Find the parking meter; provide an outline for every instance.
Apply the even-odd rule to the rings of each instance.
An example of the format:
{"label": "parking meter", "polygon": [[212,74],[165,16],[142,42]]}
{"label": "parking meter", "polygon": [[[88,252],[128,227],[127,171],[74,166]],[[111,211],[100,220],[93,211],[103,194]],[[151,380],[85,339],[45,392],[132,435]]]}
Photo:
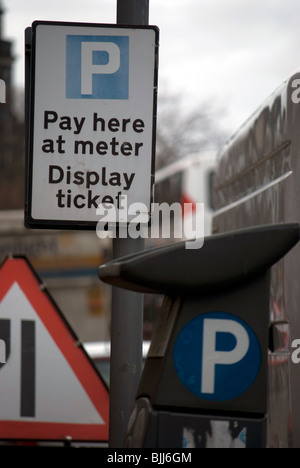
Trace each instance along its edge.
{"label": "parking meter", "polygon": [[164,301],[160,311],[130,418],[124,447],[171,448],[206,447],[264,447],[266,443],[267,417],[267,361],[269,345],[269,305],[270,267],[282,257],[299,241],[299,224],[281,224],[246,229],[208,237],[201,249],[186,249],[186,243],[182,242],[139,253],[109,262],[99,268],[99,277],[103,281],[122,288],[148,293],[164,294]]}

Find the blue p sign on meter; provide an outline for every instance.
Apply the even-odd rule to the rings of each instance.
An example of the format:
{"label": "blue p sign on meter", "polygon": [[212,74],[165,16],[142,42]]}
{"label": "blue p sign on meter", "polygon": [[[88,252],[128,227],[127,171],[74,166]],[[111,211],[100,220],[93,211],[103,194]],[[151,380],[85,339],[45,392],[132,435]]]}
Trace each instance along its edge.
{"label": "blue p sign on meter", "polygon": [[28,137],[27,153],[26,224],[30,227],[94,228],[101,220],[97,211],[99,205],[112,207],[105,218],[111,225],[118,224],[120,219],[126,224],[132,221],[125,209],[135,203],[142,203],[145,208],[144,219],[147,224],[151,208],[154,174],[158,53],[158,28],[154,26],[131,26],[35,21],[30,29],[32,47],[29,56],[30,67],[26,75],[26,90],[29,101],[27,121]]}
{"label": "blue p sign on meter", "polygon": [[259,342],[253,330],[241,319],[229,313],[215,311],[202,314],[189,321],[180,332],[175,343],[173,356],[176,373],[185,387],[197,396],[205,400],[223,401],[233,399],[245,392],[255,381],[261,366],[261,351]]}

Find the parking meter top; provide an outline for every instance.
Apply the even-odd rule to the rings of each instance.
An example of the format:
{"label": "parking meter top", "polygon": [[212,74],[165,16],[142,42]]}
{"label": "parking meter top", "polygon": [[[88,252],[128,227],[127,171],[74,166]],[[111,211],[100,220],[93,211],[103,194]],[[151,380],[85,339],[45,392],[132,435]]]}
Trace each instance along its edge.
{"label": "parking meter top", "polygon": [[169,295],[178,295],[185,293],[201,295],[209,293],[218,289],[226,289],[232,285],[248,281],[263,273],[288,252],[298,241],[300,237],[300,226],[296,223],[288,223],[284,224],[266,225],[206,237],[203,246],[199,249],[186,249],[186,241],[137,253],[112,261],[100,266],[98,272],[99,276],[102,281],[122,288],[145,293],[161,293]]}

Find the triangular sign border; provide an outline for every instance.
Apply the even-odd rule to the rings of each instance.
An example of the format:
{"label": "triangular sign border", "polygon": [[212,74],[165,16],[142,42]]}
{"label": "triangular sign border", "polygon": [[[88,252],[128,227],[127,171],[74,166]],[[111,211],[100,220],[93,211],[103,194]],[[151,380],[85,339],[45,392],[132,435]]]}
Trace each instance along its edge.
{"label": "triangular sign border", "polygon": [[0,421],[0,439],[37,440],[65,440],[67,437],[78,441],[108,441],[109,409],[109,391],[106,384],[71,327],[28,260],[26,256],[14,255],[6,258],[0,267],[0,303],[6,295],[14,282],[18,284],[56,344],[62,353],[103,420],[104,424],[95,424],[53,423],[33,421]]}

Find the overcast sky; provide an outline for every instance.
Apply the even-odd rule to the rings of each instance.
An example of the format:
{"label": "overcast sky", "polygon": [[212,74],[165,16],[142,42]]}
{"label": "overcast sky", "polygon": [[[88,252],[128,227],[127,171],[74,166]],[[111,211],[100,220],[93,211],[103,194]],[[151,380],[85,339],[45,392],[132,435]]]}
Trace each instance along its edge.
{"label": "overcast sky", "polygon": [[[186,106],[201,106],[203,102],[211,101],[214,105],[226,109],[228,117],[228,128],[233,132],[276,87],[300,66],[300,29],[299,25],[300,11],[300,0],[150,0],[149,22],[160,28],[160,41],[159,90],[167,89],[182,94]],[[4,37],[14,41],[14,52],[16,56],[14,72],[14,83],[24,87],[23,69],[24,65],[23,39],[24,31],[35,20],[48,20],[111,23],[116,23],[116,0],[1,0],[7,12],[4,21]]]}

